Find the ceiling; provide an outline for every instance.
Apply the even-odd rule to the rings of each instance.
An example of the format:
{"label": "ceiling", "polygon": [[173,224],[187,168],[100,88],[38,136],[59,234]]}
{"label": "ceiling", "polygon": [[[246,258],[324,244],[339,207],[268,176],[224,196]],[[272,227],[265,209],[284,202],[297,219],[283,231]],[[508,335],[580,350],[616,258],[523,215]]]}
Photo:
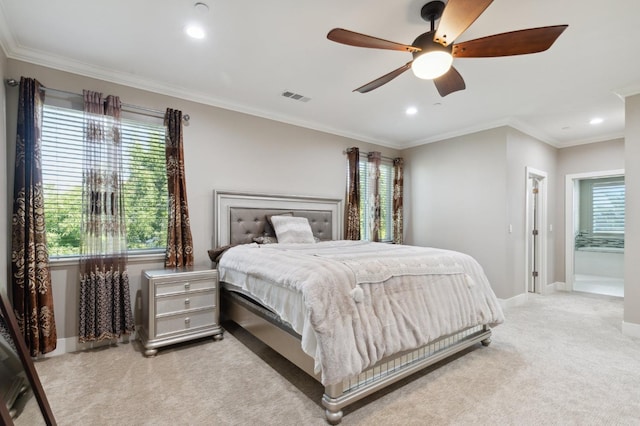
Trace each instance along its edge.
{"label": "ceiling", "polygon": [[[339,27],[408,45],[430,27],[420,17],[420,9],[427,0],[328,0],[311,2],[299,0],[201,0],[209,5],[208,13],[199,13],[193,0],[113,0],[101,2],[81,0],[0,0],[0,43],[8,57],[131,86],[400,149],[507,124],[558,148],[624,136],[624,96],[640,93],[640,51],[635,43],[640,39],[639,0],[616,0],[612,2],[589,0],[496,0],[456,41],[527,28],[563,24],[570,25],[549,50],[541,53],[512,57],[480,59],[455,58],[454,65],[465,79],[467,88],[441,99],[432,82],[418,79],[409,71],[372,92],[361,94],[352,90],[397,68],[412,59],[410,53],[345,46],[326,40],[328,30]],[[184,33],[185,24],[193,19],[203,21],[208,35],[202,40],[189,39]],[[287,90],[311,99],[304,103],[281,96]],[[404,113],[407,107],[415,106],[419,112],[411,117]],[[588,124],[594,116],[605,120],[599,125]]]}

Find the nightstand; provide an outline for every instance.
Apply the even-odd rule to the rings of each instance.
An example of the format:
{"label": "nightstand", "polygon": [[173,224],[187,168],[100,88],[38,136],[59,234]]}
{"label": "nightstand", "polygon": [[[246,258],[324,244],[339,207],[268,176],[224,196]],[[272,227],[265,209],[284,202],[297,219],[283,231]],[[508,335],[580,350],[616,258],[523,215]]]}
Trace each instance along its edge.
{"label": "nightstand", "polygon": [[223,339],[223,332],[219,320],[219,295],[218,272],[214,269],[187,267],[188,268],[152,270],[143,271],[141,284],[143,325],[137,332],[145,349],[145,356],[155,356],[159,347],[208,336],[213,336],[215,340]]}

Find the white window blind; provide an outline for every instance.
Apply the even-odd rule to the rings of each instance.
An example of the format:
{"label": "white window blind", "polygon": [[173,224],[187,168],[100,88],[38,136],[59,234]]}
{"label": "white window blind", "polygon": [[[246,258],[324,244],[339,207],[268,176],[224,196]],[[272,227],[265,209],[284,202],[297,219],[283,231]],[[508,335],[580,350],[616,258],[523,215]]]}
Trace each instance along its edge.
{"label": "white window blind", "polygon": [[[47,240],[51,258],[79,255],[82,208],[83,114],[80,110],[44,104],[42,139],[42,162]],[[123,187],[127,225],[128,250],[151,251],[165,250],[168,206],[165,159],[165,127],[159,118],[154,122],[122,118],[123,163],[125,183]]]}
{"label": "white window blind", "polygon": [[623,181],[614,181],[610,182],[594,183],[592,190],[593,230],[594,233],[606,233],[619,234],[624,233],[625,223],[625,185]]}
{"label": "white window blind", "polygon": [[[383,159],[380,165],[380,179],[379,184],[381,217],[379,241],[393,241],[392,228],[392,223],[393,175],[393,167],[391,161]],[[366,240],[371,240],[371,228],[369,211],[370,207],[369,202],[371,193],[374,189],[369,187],[370,180],[368,175],[369,171],[368,163],[366,155],[361,158],[359,163],[360,185],[360,204],[361,208],[360,217],[361,239]]]}

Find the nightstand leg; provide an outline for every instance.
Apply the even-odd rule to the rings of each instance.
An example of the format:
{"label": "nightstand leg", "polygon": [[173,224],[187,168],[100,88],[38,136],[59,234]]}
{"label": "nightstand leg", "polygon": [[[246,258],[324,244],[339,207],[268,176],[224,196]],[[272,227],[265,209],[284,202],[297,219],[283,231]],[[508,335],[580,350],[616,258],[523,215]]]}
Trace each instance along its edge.
{"label": "nightstand leg", "polygon": [[157,354],[158,350],[156,349],[146,349],[144,353],[145,356],[148,357],[153,357]]}

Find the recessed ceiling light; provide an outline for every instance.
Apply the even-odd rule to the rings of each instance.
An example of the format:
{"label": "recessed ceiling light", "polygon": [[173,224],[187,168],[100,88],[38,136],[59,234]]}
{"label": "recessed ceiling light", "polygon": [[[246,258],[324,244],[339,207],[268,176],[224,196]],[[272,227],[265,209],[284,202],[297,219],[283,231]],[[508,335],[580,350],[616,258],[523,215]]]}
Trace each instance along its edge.
{"label": "recessed ceiling light", "polygon": [[190,37],[196,39],[203,39],[205,36],[205,32],[203,28],[201,26],[193,24],[189,24],[185,29],[185,33]]}
{"label": "recessed ceiling light", "polygon": [[590,124],[593,125],[601,124],[604,120],[601,118],[597,117],[590,120]]}
{"label": "recessed ceiling light", "polygon": [[418,111],[416,107],[408,107],[405,112],[406,112],[407,115],[415,115]]}

